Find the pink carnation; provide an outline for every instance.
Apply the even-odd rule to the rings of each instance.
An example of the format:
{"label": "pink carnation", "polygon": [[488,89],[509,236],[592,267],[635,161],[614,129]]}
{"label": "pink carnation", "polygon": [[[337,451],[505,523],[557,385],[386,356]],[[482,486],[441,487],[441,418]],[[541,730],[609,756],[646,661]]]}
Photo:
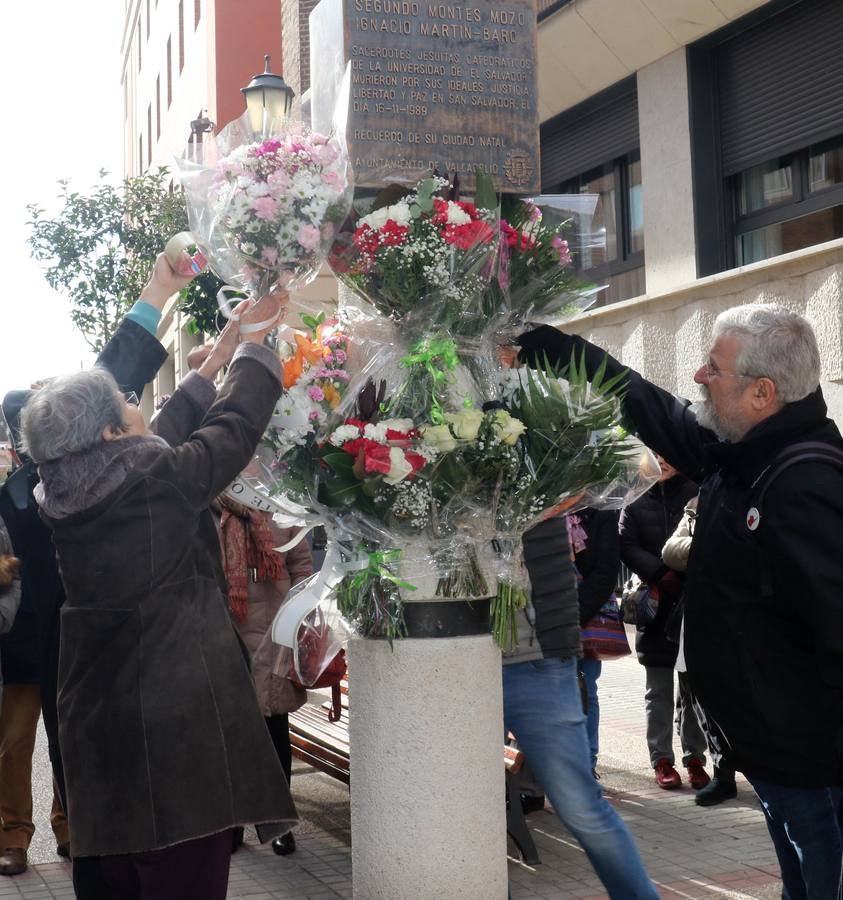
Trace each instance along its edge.
{"label": "pink carnation", "polygon": [[273,198],[269,196],[256,197],[252,202],[252,207],[257,217],[261,219],[270,220],[276,216],[278,211],[278,202]]}
{"label": "pink carnation", "polygon": [[262,259],[269,265],[274,265],[278,258],[278,250],[273,247],[264,247],[261,252]]}
{"label": "pink carnation", "polygon": [[313,250],[320,244],[321,236],[319,229],[312,225],[307,224],[301,226],[297,235],[297,242],[306,250]]}
{"label": "pink carnation", "polygon": [[559,262],[560,266],[566,266],[571,264],[572,260],[569,247],[568,242],[556,235],[551,239],[551,246],[559,252]]}
{"label": "pink carnation", "polygon": [[325,398],[324,392],[317,386],[311,386],[307,392],[308,396],[312,401],[317,402],[322,402]]}

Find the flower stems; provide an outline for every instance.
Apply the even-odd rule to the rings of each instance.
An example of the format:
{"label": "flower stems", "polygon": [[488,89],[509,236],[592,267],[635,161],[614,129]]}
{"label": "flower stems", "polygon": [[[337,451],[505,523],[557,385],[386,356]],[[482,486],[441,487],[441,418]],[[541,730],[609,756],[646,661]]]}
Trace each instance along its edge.
{"label": "flower stems", "polygon": [[527,605],[527,595],[525,591],[510,582],[501,580],[498,584],[497,595],[493,598],[491,608],[491,617],[492,635],[495,642],[503,651],[511,651],[517,647],[518,635],[517,614]]}

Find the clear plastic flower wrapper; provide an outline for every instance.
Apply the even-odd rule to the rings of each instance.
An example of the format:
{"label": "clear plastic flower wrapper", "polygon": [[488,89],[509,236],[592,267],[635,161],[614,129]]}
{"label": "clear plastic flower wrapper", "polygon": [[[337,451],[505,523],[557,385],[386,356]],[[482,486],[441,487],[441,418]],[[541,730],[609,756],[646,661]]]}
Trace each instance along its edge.
{"label": "clear plastic flower wrapper", "polygon": [[305,451],[285,460],[293,464],[281,472],[277,458],[269,461],[264,491],[289,510],[292,490],[313,521],[327,522],[337,544],[331,580],[340,610],[363,635],[393,639],[405,635],[404,606],[416,600],[476,600],[492,598],[492,633],[503,648],[511,644],[516,616],[527,598],[519,572],[521,535],[547,516],[589,505],[618,506],[649,487],[659,469],[641,473],[642,445],[621,429],[617,379],[607,382],[599,374],[591,385],[573,362],[564,373],[523,368],[500,375],[500,401],[485,404],[481,389],[445,339],[434,338],[418,343],[406,357],[387,347],[375,355],[309,440]]}
{"label": "clear plastic flower wrapper", "polygon": [[500,330],[511,338],[518,334],[527,323],[558,325],[587,309],[595,303],[601,287],[586,283],[576,271],[587,269],[606,251],[606,231],[597,229],[594,220],[599,196],[594,194],[547,194],[528,199],[504,194],[501,203],[499,266],[488,288],[487,308],[500,310]]}
{"label": "clear plastic flower wrapper", "polygon": [[196,158],[195,150],[177,161],[180,179],[186,196],[191,233],[216,274],[233,287],[257,299],[274,288],[292,290],[308,283],[316,276],[349,209],[352,196],[350,169],[341,130],[330,135],[320,134],[299,123],[267,122],[262,133],[254,133],[247,112],[216,135],[208,136],[202,144],[201,160]]}

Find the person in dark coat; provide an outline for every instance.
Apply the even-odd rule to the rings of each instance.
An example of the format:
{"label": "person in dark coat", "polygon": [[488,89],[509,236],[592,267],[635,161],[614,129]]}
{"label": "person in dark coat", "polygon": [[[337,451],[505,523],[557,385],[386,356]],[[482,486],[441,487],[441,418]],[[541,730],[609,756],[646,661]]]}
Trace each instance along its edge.
{"label": "person in dark coat", "polygon": [[[19,561],[13,554],[13,548],[4,522],[0,517],[0,634],[8,633],[12,626],[20,603],[20,590]],[[2,677],[0,677],[0,710],[2,710],[2,696],[3,692]]]}
{"label": "person in dark coat", "polygon": [[[619,376],[624,389],[622,407],[627,423],[648,444],[701,486],[694,538],[689,556],[684,599],[684,648],[690,685],[705,714],[708,731],[759,795],[781,868],[784,890],[789,897],[836,898],[843,864],[843,839],[839,819],[843,780],[843,564],[839,541],[843,530],[843,475],[830,455],[843,449],[843,437],[829,417],[820,385],[820,356],[813,330],[804,317],[776,305],[750,304],[724,311],[716,319],[707,360],[694,375],[703,399],[694,405],[659,388],[582,338],[544,326],[520,337],[523,358],[536,365],[546,355],[565,364],[575,353],[591,376],[605,363],[605,377]],[[828,450],[820,459],[816,455],[796,461],[773,481],[759,510],[756,484],[784,454],[799,452],[806,441]]]}
{"label": "person in dark coat", "polygon": [[[579,575],[577,586],[580,627],[584,626],[599,613],[602,606],[612,597],[617,584],[620,567],[620,545],[618,527],[618,514],[612,510],[597,510],[589,508],[567,517],[568,532],[576,568]],[[602,661],[589,654],[588,648],[584,646],[583,656],[578,663],[578,671],[583,675],[587,698],[587,725],[592,764],[592,769],[596,772],[599,749],[599,700],[597,683],[602,671]]]}
{"label": "person in dark coat", "polygon": [[681,519],[687,502],[698,493],[698,485],[680,474],[661,457],[657,456],[662,472],[659,481],[621,513],[619,528],[622,561],[640,579],[658,590],[659,600],[658,611],[653,621],[637,628],[636,649],[638,660],[646,669],[645,703],[648,747],[657,785],[665,789],[679,788],[682,782],[675,765],[673,746],[673,722],[675,705],[679,707],[680,737],[683,765],[687,768],[691,786],[696,790],[704,788],[711,781],[704,768],[706,745],[705,737],[693,708],[693,697],[681,682],[674,702],[674,672],[679,644],[666,633],[666,626],[680,598],[682,587],[680,575],[662,562],[661,550]]}
{"label": "person in dark coat", "polygon": [[[65,600],[50,531],[41,519],[33,494],[39,480],[36,465],[20,449],[20,412],[34,390],[10,391],[3,399],[2,409],[12,439],[16,468],[0,489],[0,512],[8,522],[14,548],[21,561],[22,601],[31,614],[16,623],[18,648],[17,658],[27,662],[14,676],[40,689],[40,704],[56,791],[51,818],[57,841],[57,852],[64,857],[70,854],[63,769],[58,739],[57,682],[60,635],[60,608]],[[111,372],[122,390],[140,395],[168,356],[165,349],[155,336],[161,312],[168,299],[190,280],[177,275],[161,253],[139,301],[134,304],[100,354],[95,364]],[[0,842],[0,874],[16,875],[26,870],[26,847],[21,840]],[[74,863],[74,880],[79,896],[93,900],[108,896],[91,883],[90,865],[83,870]],[[31,807],[30,777],[17,766],[8,776],[27,808]],[[30,718],[25,733],[26,747],[34,745],[37,716]],[[31,752],[15,754],[22,761],[31,759]],[[4,807],[3,790],[0,785],[0,807]],[[24,820],[31,826],[31,815]]]}
{"label": "person in dark coat", "polygon": [[[193,896],[221,900],[226,896],[232,827],[256,822],[261,840],[287,832],[296,821],[295,809],[256,700],[247,663],[228,614],[222,567],[209,505],[250,459],[281,392],[281,373],[276,355],[260,345],[268,328],[246,335],[250,323],[277,319],[278,298],[271,296],[240,314],[241,339],[219,396],[193,434],[183,427],[184,417],[160,415],[157,436],[150,434],[138,410],[126,403],[111,375],[99,369],[54,380],[30,400],[21,416],[24,442],[42,477],[35,496],[53,533],[67,599],[62,611],[62,645],[59,670],[59,726],[66,780],[73,856],[100,856],[102,872],[119,897],[133,883],[140,900]],[[195,379],[184,379],[167,405],[192,402],[190,394],[214,389],[200,371]]]}

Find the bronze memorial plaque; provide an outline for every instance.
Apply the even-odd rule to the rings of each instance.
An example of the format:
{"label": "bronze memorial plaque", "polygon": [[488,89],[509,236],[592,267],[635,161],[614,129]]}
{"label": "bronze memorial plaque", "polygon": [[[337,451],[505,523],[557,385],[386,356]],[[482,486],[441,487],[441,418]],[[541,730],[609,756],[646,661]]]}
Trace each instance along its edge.
{"label": "bronze memorial plaque", "polygon": [[[314,114],[326,98],[318,83],[337,77],[336,64],[349,60],[351,80],[346,134],[357,185],[377,187],[393,179],[414,181],[433,170],[458,172],[464,187],[471,189],[475,168],[490,174],[499,190],[526,194],[540,189],[536,62],[536,0],[475,0],[466,4],[430,2],[419,0],[322,0],[311,15],[311,61]],[[342,57],[337,51],[341,39]]]}

